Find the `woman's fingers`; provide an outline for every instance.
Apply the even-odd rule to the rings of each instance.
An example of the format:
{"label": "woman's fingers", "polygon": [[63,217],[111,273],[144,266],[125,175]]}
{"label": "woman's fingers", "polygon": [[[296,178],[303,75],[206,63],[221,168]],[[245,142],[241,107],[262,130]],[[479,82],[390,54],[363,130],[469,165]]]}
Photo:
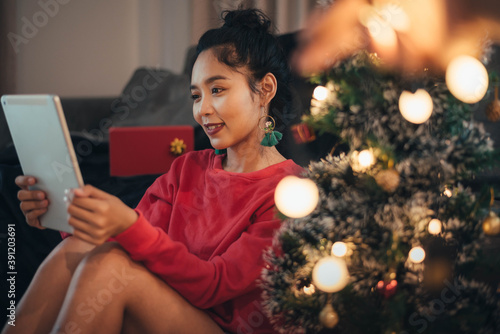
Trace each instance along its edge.
{"label": "woman's fingers", "polygon": [[19,187],[24,190],[28,190],[28,187],[35,184],[36,183],[36,179],[34,177],[30,176],[20,175],[21,176],[17,176],[15,180],[15,184]]}
{"label": "woman's fingers", "polygon": [[43,208],[45,209],[38,209],[30,211],[25,214],[26,220],[26,221],[30,226],[35,227],[41,229],[46,229],[41,224],[39,220],[40,216],[47,212],[47,208]]}
{"label": "woman's fingers", "polygon": [[27,213],[33,210],[40,209],[47,209],[49,204],[48,200],[44,200],[38,201],[39,200],[35,201],[21,201],[20,206],[21,210],[23,213]]}
{"label": "woman's fingers", "polygon": [[20,201],[32,201],[30,200],[39,201],[43,200],[47,197],[46,196],[45,192],[41,191],[19,190],[17,196]]}
{"label": "woman's fingers", "polygon": [[96,219],[95,215],[92,210],[88,210],[88,206],[89,205],[85,206],[78,205],[74,203],[73,203],[68,206],[68,212],[70,216],[87,223],[92,223]]}
{"label": "woman's fingers", "polygon": [[101,229],[96,230],[93,226],[86,221],[81,220],[72,216],[69,217],[68,223],[74,228],[73,235],[74,236],[84,241],[97,245],[104,243],[107,239],[105,232]]}

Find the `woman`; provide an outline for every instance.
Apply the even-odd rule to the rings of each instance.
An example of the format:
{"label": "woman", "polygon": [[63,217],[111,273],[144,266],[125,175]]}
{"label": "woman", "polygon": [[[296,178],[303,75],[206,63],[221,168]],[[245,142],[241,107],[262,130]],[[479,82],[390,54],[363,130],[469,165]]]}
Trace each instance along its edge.
{"label": "woman", "polygon": [[[289,99],[286,61],[275,39],[269,32],[270,22],[261,12],[254,10],[240,10],[225,13],[223,27],[206,32],[199,41],[192,77],[193,114],[197,122],[202,125],[214,148],[220,150],[227,149],[227,153],[218,155],[212,150],[191,152],[176,159],[169,172],[158,178],[148,190],[134,211],[117,198],[89,185],[74,191],[74,197],[68,207],[69,222],[74,228],[74,234],[68,237],[52,252],[40,267],[17,310],[15,327],[5,326],[6,333],[170,333],[273,333],[272,328],[259,308],[260,291],[256,282],[263,267],[262,250],[271,244],[273,234],[280,224],[275,215],[273,196],[275,187],[285,175],[301,173],[301,168],[281,155],[274,146],[272,127],[274,120],[270,114],[274,110],[282,111]],[[32,177],[20,175],[15,182],[22,188],[17,195],[29,225],[41,228],[38,218],[47,210],[48,200],[43,192],[27,190],[37,181]]]}

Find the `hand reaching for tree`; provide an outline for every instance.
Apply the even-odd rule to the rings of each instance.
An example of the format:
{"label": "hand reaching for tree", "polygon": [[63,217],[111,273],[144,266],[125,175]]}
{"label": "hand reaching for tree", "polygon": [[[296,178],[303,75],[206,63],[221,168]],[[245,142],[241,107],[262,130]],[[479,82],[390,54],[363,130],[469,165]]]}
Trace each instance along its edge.
{"label": "hand reaching for tree", "polygon": [[[325,11],[313,14],[300,37],[299,50],[294,56],[293,63],[295,68],[302,73],[316,72],[330,67],[334,63],[361,49],[367,49],[372,52],[376,52],[389,67],[394,67],[404,70],[420,71],[426,66],[442,72],[454,57],[464,54],[479,57],[482,45],[488,39],[500,42],[500,11],[498,0],[399,0],[395,1],[385,0],[372,1],[366,0],[336,0],[330,8]],[[408,24],[404,29],[392,29],[398,24],[404,24],[405,19]]]}

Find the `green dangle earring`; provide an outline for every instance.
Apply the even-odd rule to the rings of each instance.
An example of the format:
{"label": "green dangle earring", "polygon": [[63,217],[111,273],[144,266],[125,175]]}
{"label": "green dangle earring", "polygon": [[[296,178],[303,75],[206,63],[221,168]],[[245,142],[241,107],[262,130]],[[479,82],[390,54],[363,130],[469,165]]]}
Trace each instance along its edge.
{"label": "green dangle earring", "polygon": [[262,141],[261,140],[261,145],[269,147],[275,146],[282,138],[283,134],[277,131],[274,131],[276,123],[275,122],[274,118],[268,115],[264,115],[266,116],[262,116],[259,120],[260,125],[260,121],[264,118],[269,118],[270,120],[271,121],[266,121],[264,127],[260,129],[265,130],[265,135]]}

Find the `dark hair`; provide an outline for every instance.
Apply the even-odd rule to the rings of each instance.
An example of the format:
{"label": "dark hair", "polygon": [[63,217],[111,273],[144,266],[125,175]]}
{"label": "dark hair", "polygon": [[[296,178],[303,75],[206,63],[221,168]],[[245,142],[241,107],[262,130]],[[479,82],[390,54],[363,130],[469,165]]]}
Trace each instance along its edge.
{"label": "dark hair", "polygon": [[277,128],[281,127],[280,124],[291,104],[291,93],[288,85],[290,72],[286,58],[276,38],[270,33],[271,22],[267,16],[258,9],[241,9],[232,11],[224,11],[221,16],[225,23],[219,28],[208,30],[199,40],[196,51],[196,57],[202,52],[208,49],[212,49],[218,60],[224,64],[235,70],[242,67],[247,66],[249,70],[248,82],[252,91],[257,92],[256,82],[262,79],[267,73],[272,73],[277,79],[277,93],[270,103],[269,114],[275,119]]}

